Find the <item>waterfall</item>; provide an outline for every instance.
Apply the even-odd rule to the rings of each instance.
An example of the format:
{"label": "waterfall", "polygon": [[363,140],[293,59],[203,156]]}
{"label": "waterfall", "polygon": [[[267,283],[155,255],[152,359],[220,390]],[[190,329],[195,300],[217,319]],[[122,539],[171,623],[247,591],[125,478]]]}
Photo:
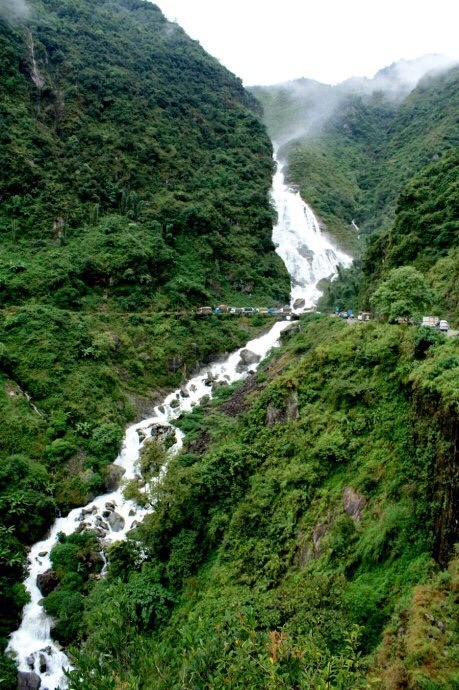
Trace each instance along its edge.
{"label": "waterfall", "polygon": [[[102,551],[110,544],[123,538],[153,507],[140,507],[130,500],[124,499],[122,485],[118,490],[98,497],[86,506],[72,510],[67,516],[57,519],[47,537],[32,547],[28,557],[29,573],[24,583],[31,600],[25,607],[20,628],[11,635],[8,648],[16,657],[19,671],[26,674],[34,674],[40,678],[42,690],[64,689],[67,685],[64,670],[71,668],[71,661],[53,640],[51,634],[53,624],[41,605],[42,595],[37,585],[37,577],[51,568],[50,551],[57,542],[59,532],[68,535],[82,529],[93,529],[100,539]],[[282,165],[279,165],[273,181],[272,197],[278,212],[278,223],[273,230],[273,240],[292,278],[291,302],[296,312],[312,307],[320,294],[316,284],[321,278],[332,277],[336,272],[338,264],[349,265],[351,258],[336,249],[322,233],[311,209],[304,203],[299,194],[285,186]],[[191,410],[218,385],[229,384],[246,377],[279,341],[281,332],[289,325],[288,321],[276,322],[267,333],[247,343],[245,347],[210,365],[166,397],[162,404],[155,408],[153,416],[129,427],[126,431],[121,452],[115,462],[124,472],[123,480],[128,480],[139,476],[137,464],[142,446],[159,428],[168,427],[175,435],[175,443],[170,453],[178,452],[182,444],[182,432],[173,426],[173,421],[180,415]]]}
{"label": "waterfall", "polygon": [[303,200],[298,192],[288,187],[284,182],[283,164],[277,162],[277,170],[273,179],[272,196],[278,215],[278,222],[273,231],[273,240],[278,254],[283,260],[291,277],[292,284],[291,293],[291,305],[295,312],[313,308],[321,294],[316,284],[322,279],[336,277],[338,265],[349,267],[353,259],[336,248],[322,232],[312,210]]}

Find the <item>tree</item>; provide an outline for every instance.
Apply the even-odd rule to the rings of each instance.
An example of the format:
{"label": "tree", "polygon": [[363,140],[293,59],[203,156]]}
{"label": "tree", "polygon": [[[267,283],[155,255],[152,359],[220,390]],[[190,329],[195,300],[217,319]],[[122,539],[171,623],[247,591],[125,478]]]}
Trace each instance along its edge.
{"label": "tree", "polygon": [[397,318],[419,318],[426,307],[432,303],[433,295],[423,275],[412,266],[404,266],[390,271],[387,278],[374,293],[370,299],[371,306],[382,317],[393,323]]}

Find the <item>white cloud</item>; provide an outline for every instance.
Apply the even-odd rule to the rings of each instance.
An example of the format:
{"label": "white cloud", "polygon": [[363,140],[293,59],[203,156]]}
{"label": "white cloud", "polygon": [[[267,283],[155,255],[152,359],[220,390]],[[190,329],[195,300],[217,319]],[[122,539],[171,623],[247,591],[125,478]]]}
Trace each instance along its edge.
{"label": "white cloud", "polygon": [[23,0],[0,0],[0,18],[5,19],[8,21],[16,21],[28,17],[30,14],[30,9],[27,3]]}
{"label": "white cloud", "polygon": [[159,6],[169,19],[175,19],[193,38],[198,39],[206,50],[217,58],[247,84],[270,84],[304,76],[329,83],[336,83],[353,75],[372,76],[377,70],[402,58],[411,59],[429,53],[440,53],[459,59],[459,44],[457,40],[457,27],[459,23],[459,4],[451,0],[383,0],[287,0],[268,2],[263,0],[156,0]]}

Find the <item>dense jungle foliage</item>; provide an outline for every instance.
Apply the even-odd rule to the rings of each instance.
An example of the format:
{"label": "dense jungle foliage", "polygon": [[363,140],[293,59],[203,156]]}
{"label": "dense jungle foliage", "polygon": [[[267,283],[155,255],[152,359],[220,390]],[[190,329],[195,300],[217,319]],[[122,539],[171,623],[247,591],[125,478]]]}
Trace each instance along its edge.
{"label": "dense jungle foliage", "polygon": [[[43,603],[56,622],[55,637],[70,650],[75,666],[69,687],[84,690],[151,688],[284,688],[414,690],[456,689],[459,684],[457,608],[457,432],[459,357],[456,342],[431,329],[377,323],[348,325],[338,319],[308,315],[285,336],[285,345],[242,385],[218,389],[215,398],[179,421],[186,435],[184,451],[170,461],[168,474],[144,500],[156,501],[156,510],[126,540],[110,549],[108,575],[101,579],[95,534],[85,532],[62,538],[51,552],[58,584]],[[271,145],[260,119],[259,105],[240,83],[153,5],[141,0],[6,0],[0,4],[0,422],[0,644],[3,649],[27,599],[22,583],[27,546],[41,537],[56,515],[114,487],[120,479],[113,466],[127,421],[147,415],[164,394],[217,354],[237,348],[273,322],[267,317],[198,316],[191,309],[199,303],[269,304],[285,300],[290,282],[270,240],[274,213],[268,198],[272,169]],[[428,305],[458,319],[457,176],[457,69],[426,81],[400,100],[308,83],[307,139],[287,136],[304,111],[288,90],[273,94],[269,128],[284,113],[276,141],[289,163],[289,182],[295,182],[341,244],[357,254],[362,248],[350,221],[371,237],[362,260],[326,288],[325,305],[372,306],[390,321],[392,308],[412,314]],[[141,457],[142,473],[155,476],[166,452],[157,444]],[[0,688],[17,687],[15,663],[0,656]]]}
{"label": "dense jungle foliage", "polygon": [[125,542],[111,547],[109,574],[102,582],[76,576],[85,546],[71,543],[75,557],[63,563],[59,544],[52,559],[61,564],[61,585],[44,601],[57,620],[57,634],[65,642],[71,629],[77,670],[71,674],[70,688],[326,688],[400,688],[419,690],[455,689],[459,680],[459,630],[457,620],[457,563],[453,560],[449,570],[440,571],[454,555],[454,516],[448,516],[452,505],[440,498],[454,474],[454,448],[459,406],[459,357],[456,343],[431,329],[368,324],[349,326],[340,320],[314,314],[302,318],[299,332],[287,334],[285,343],[249,381],[218,392],[217,398],[183,418],[179,425],[186,434],[184,450],[170,461],[167,475],[151,494],[156,508]]}
{"label": "dense jungle foliage", "polygon": [[225,301],[241,293],[261,299],[284,299],[288,291],[288,277],[270,242],[273,215],[268,196],[271,179],[271,144],[258,118],[258,105],[242,84],[175,24],[168,22],[154,4],[137,0],[33,0],[23,22],[1,21],[0,41],[1,147],[0,167],[2,248],[0,281],[3,303],[16,303],[30,297],[58,300],[59,306],[75,307],[86,297],[108,293],[130,309],[146,304],[186,306],[211,299]]}
{"label": "dense jungle foliage", "polygon": [[[3,651],[8,633],[16,626],[25,597],[22,585],[26,547],[44,534],[57,512],[85,502],[117,481],[110,464],[116,458],[126,422],[151,409],[162,392],[177,386],[185,375],[221,352],[233,349],[270,322],[195,317],[192,306],[229,300],[241,305],[283,301],[289,293],[289,278],[270,241],[274,213],[269,200],[272,166],[271,145],[258,116],[259,106],[243,85],[175,24],[167,22],[156,5],[138,0],[32,0],[28,3],[0,2],[0,139],[0,594],[2,601],[0,644]],[[12,667],[5,661],[6,672],[0,664],[0,684],[14,683]]]}

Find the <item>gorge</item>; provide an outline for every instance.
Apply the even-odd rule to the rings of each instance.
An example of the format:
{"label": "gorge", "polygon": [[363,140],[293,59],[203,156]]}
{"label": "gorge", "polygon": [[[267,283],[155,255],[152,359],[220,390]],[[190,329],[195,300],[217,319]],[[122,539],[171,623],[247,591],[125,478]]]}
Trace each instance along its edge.
{"label": "gorge", "polygon": [[[278,343],[281,333],[294,322],[282,321],[277,323],[265,334],[247,344],[221,361],[216,362],[181,385],[179,389],[171,393],[156,407],[154,416],[130,426],[126,431],[122,444],[122,450],[114,464],[123,469],[121,486],[114,492],[100,496],[82,508],[75,508],[68,515],[57,520],[46,538],[33,546],[28,554],[29,574],[24,584],[30,596],[30,602],[24,609],[20,628],[11,635],[8,650],[15,655],[23,684],[31,677],[40,678],[42,690],[61,690],[67,686],[64,670],[70,668],[70,661],[63,651],[53,643],[51,632],[53,624],[41,605],[42,593],[37,584],[41,576],[52,571],[50,552],[61,536],[89,530],[97,533],[103,554],[107,546],[125,537],[128,531],[136,526],[155,505],[142,507],[124,497],[124,482],[139,478],[139,455],[146,438],[159,436],[162,430],[170,428],[174,435],[174,443],[168,452],[173,454],[180,449],[182,434],[173,424],[174,419],[191,410],[205,398],[209,398],[216,386],[232,384],[256,369],[257,365]],[[324,278],[332,279],[339,265],[348,266],[351,258],[339,251],[323,236],[313,212],[302,200],[299,193],[288,188],[284,182],[281,164],[277,162],[272,194],[279,220],[273,230],[273,239],[292,279],[291,303],[295,313],[312,309],[320,293],[317,284]]]}

